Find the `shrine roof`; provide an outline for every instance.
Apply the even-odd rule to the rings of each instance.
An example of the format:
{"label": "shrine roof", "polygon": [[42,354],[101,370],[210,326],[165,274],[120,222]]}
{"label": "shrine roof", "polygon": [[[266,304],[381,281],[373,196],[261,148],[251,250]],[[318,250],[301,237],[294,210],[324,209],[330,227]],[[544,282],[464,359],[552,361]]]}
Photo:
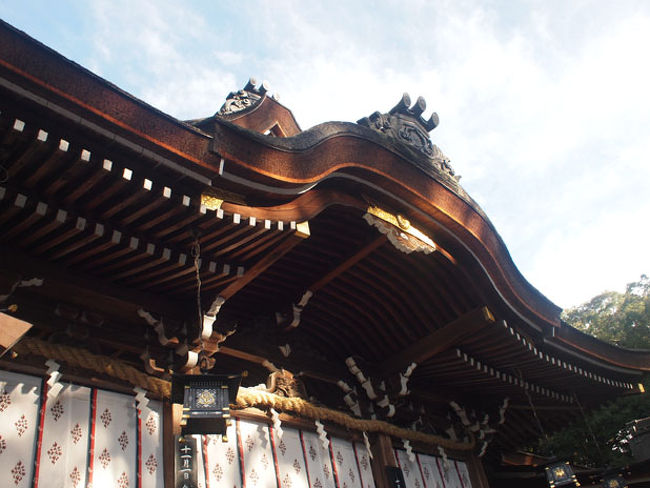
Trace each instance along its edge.
{"label": "shrine roof", "polygon": [[[209,341],[225,364],[254,363],[261,372],[265,360],[303,373],[323,395],[335,396],[336,382],[350,373],[344,364],[347,357],[362,357],[378,376],[400,373],[414,356],[419,364],[412,377],[415,393],[433,405],[451,399],[496,401],[506,395],[519,401],[519,433],[503,434],[504,446],[516,447],[508,437],[524,442],[530,414],[523,406],[529,392],[546,412],[548,423],[559,422],[558,411],[573,415],[576,391],[594,404],[621,393],[639,392],[638,375],[650,369],[650,352],[620,349],[581,333],[559,320],[561,310],[522,277],[491,221],[462,187],[448,159],[428,136],[438,123],[437,115],[423,119],[424,100],[402,96],[394,108],[362,118],[357,123],[327,122],[302,132],[292,113],[252,81],[234,93],[214,115],[188,122],[179,121],[132,96],[6,24],[0,23],[0,135],[4,148],[0,162],[8,175],[0,186],[1,286],[10,288],[21,275],[45,276],[42,288],[17,290],[26,318],[39,324],[42,333],[55,335],[70,323],[70,337],[93,341],[138,363],[144,348],[155,366],[181,344],[196,347],[196,332],[186,322],[196,314],[197,275],[201,302],[220,315]],[[235,335],[222,337],[223,328],[237,321],[240,325]],[[279,354],[284,342],[293,344],[294,354]],[[432,398],[433,386],[445,394]]]}

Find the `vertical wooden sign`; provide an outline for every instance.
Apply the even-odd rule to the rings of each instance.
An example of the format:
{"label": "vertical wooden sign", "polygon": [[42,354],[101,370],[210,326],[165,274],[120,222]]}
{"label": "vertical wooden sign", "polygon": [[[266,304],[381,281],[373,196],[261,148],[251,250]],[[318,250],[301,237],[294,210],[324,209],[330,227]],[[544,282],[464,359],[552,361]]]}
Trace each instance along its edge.
{"label": "vertical wooden sign", "polygon": [[197,482],[198,478],[197,473],[198,468],[197,443],[195,436],[179,436],[176,445],[175,465],[176,483],[176,488],[197,488],[198,484]]}
{"label": "vertical wooden sign", "polygon": [[390,488],[405,488],[406,484],[402,470],[398,467],[386,466],[386,472]]}

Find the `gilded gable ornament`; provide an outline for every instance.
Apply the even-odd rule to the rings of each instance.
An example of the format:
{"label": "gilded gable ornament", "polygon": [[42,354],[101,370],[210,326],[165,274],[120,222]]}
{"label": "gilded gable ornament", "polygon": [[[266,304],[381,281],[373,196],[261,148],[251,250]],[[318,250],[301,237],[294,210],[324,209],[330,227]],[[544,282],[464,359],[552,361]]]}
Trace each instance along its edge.
{"label": "gilded gable ornament", "polygon": [[439,124],[438,114],[434,112],[428,120],[423,119],[422,114],[426,108],[426,101],[420,96],[412,107],[411,100],[408,94],[404,93],[398,104],[387,113],[383,114],[378,111],[357,121],[357,123],[386,135],[418,151],[426,156],[437,170],[457,181],[461,178],[456,176],[449,160],[438,147],[431,142],[428,133]]}
{"label": "gilded gable ornament", "polygon": [[383,234],[385,234],[393,246],[404,253],[409,254],[414,251],[429,254],[437,249],[433,240],[420,230],[412,226],[409,220],[400,214],[395,215],[376,206],[370,206],[363,217],[369,225],[376,227]]}

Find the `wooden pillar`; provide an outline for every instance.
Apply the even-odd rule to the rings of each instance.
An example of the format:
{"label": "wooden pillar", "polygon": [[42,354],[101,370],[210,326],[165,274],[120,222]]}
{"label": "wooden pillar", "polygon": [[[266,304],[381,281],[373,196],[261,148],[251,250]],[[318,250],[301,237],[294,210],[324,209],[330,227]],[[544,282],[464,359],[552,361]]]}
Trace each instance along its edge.
{"label": "wooden pillar", "polygon": [[385,467],[389,466],[394,467],[398,466],[395,456],[390,436],[378,432],[375,436],[371,436],[371,450],[373,455],[372,464],[372,471],[375,482],[376,488],[390,488],[390,487]]}
{"label": "wooden pillar", "polygon": [[466,458],[466,462],[468,469],[472,486],[474,488],[489,488],[488,480],[483,467],[481,459],[477,457],[474,453],[470,453]]}
{"label": "wooden pillar", "polygon": [[174,488],[175,482],[174,464],[175,462],[175,441],[173,415],[173,405],[169,399],[163,399],[163,454],[164,476],[164,488]]}

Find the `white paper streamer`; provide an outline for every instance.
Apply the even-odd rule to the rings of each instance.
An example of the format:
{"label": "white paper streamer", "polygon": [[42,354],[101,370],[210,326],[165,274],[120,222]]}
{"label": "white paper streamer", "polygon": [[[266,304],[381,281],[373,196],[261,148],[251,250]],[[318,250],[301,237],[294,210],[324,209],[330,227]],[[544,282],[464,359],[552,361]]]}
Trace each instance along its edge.
{"label": "white paper streamer", "polygon": [[407,396],[409,393],[408,386],[408,381],[415,368],[417,367],[417,363],[413,362],[407,367],[406,371],[402,374],[400,372],[400,390],[398,394],[400,396]]}
{"label": "white paper streamer", "polygon": [[505,397],[503,402],[500,408],[499,409],[499,420],[498,424],[500,425],[504,424],[505,420],[505,413],[508,407],[509,403],[509,397]]}
{"label": "white paper streamer", "polygon": [[44,280],[41,278],[35,278],[37,277],[26,280],[23,280],[15,282],[10,289],[9,293],[4,295],[0,295],[0,303],[5,301],[14,293],[17,288],[37,286],[35,287],[42,286]]}
{"label": "white paper streamer", "polygon": [[49,399],[56,399],[60,393],[64,386],[60,383],[58,381],[62,375],[59,371],[60,365],[53,360],[52,359],[48,359],[45,364],[48,366],[47,374],[49,375],[47,382],[48,388],[47,395]]}
{"label": "white paper streamer", "polygon": [[328,438],[323,424],[318,420],[315,421],[316,428],[318,435],[324,449],[327,450],[329,449],[329,444],[330,442]]}
{"label": "white paper streamer", "polygon": [[410,445],[410,441],[406,440],[403,440],[403,445],[405,449],[410,462],[412,463],[415,462],[416,456],[415,458],[415,453],[413,453],[412,446]]}
{"label": "white paper streamer", "polygon": [[486,441],[485,440],[482,444],[480,451],[478,455],[479,458],[483,457],[485,455],[487,447],[488,447],[488,442]]}
{"label": "white paper streamer", "polygon": [[363,432],[363,438],[364,442],[368,455],[371,460],[373,459],[373,455],[371,449],[368,437],[366,432]]}
{"label": "white paper streamer", "polygon": [[438,446],[438,450],[443,460],[443,466],[445,471],[448,471],[450,467],[446,452],[442,446]]}
{"label": "white paper streamer", "polygon": [[281,425],[281,420],[280,420],[278,412],[271,408],[270,411],[273,423],[273,426],[277,436],[281,440],[283,436],[283,431]]}
{"label": "white paper streamer", "polygon": [[337,383],[337,384],[345,393],[349,393],[352,389],[346,382],[342,380],[338,380]]}
{"label": "white paper streamer", "polygon": [[135,398],[136,400],[136,406],[139,413],[139,417],[142,419],[146,419],[148,416],[151,410],[148,406],[150,400],[146,397],[147,391],[138,387],[134,387],[133,390],[136,394]]}

